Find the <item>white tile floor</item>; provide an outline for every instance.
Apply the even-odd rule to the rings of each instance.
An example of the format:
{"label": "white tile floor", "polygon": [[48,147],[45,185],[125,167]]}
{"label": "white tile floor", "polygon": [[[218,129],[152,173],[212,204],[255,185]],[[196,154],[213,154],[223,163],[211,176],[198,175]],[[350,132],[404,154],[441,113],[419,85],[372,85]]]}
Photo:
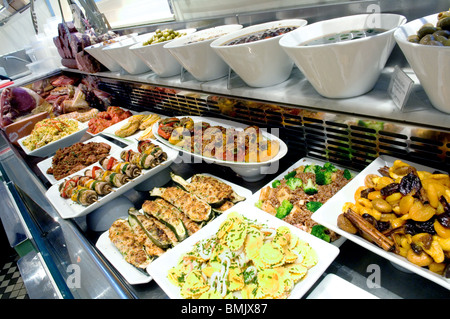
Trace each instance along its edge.
{"label": "white tile floor", "polygon": [[12,256],[0,264],[0,299],[29,299],[28,295],[19,271],[17,264],[18,256]]}

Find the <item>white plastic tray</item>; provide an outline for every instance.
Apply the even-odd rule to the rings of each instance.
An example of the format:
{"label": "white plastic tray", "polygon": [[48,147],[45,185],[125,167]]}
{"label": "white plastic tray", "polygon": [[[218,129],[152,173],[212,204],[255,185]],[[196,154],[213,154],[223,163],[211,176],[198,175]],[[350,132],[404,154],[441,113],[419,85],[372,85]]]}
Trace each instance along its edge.
{"label": "white plastic tray", "polygon": [[[362,171],[348,184],[313,214],[313,220],[333,230],[337,233],[346,238],[401,267],[406,269],[434,282],[450,290],[450,281],[442,276],[432,272],[427,269],[418,266],[410,262],[405,258],[392,252],[388,252],[364,239],[361,236],[348,233],[340,229],[337,225],[337,218],[342,212],[343,205],[347,202],[354,202],[354,195],[358,187],[364,185],[364,178],[369,174],[375,174],[380,175],[378,169],[384,166],[392,166],[396,158],[388,156],[381,156],[376,159]],[[402,161],[413,166],[418,170],[422,170],[430,172],[436,171],[435,169],[425,166],[404,160]]]}

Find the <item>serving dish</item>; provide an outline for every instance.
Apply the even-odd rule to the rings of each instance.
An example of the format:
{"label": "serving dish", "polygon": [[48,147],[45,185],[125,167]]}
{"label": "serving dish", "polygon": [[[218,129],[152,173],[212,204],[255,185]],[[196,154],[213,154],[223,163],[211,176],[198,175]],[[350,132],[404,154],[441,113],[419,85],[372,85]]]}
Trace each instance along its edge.
{"label": "serving dish", "polygon": [[[109,228],[116,219],[121,218],[125,219],[128,218],[128,208],[134,207],[134,204],[128,200],[122,198],[120,204],[116,201],[121,198],[118,197],[95,211],[87,215],[87,223],[97,228],[96,231],[104,231],[97,241],[96,246],[105,256],[111,263],[124,277],[130,284],[139,284],[149,282],[151,278],[148,273],[138,269],[127,262],[125,260],[118,250],[114,245],[109,238]],[[245,188],[210,174],[201,174],[215,178],[231,186],[233,190],[239,195],[248,198],[251,196],[252,192]],[[113,211],[106,214],[102,214],[98,217],[94,216],[91,221],[91,216],[96,215],[98,210],[102,210],[108,206]],[[186,180],[190,182],[191,178]],[[241,203],[232,207],[234,208]],[[114,207],[118,205],[118,209]]]}
{"label": "serving dish", "polygon": [[[244,179],[244,180],[252,182],[262,179],[267,174],[275,173],[278,168],[278,161],[287,154],[287,146],[281,139],[274,135],[263,131],[263,136],[268,139],[279,143],[279,150],[276,156],[265,162],[236,162],[217,159],[194,153],[172,144],[158,134],[158,127],[159,123],[158,122],[153,125],[153,133],[160,142],[167,146],[180,151],[185,154],[193,157],[199,160],[203,160],[207,163],[212,163],[223,166],[229,167]],[[247,125],[227,120],[206,117],[190,116],[194,123],[201,122],[206,122],[214,126],[218,125],[227,128],[244,129]]]}
{"label": "serving dish", "polygon": [[54,141],[36,149],[31,151],[23,144],[24,141],[29,135],[23,137],[18,140],[19,144],[23,150],[28,156],[45,157],[50,156],[56,152],[59,149],[63,147],[69,146],[81,140],[88,128],[87,123],[79,122],[75,120],[69,120],[74,121],[78,123],[79,130],[58,140]]}
{"label": "serving dish", "polygon": [[[316,159],[309,158],[305,157],[306,158],[302,158],[292,165],[287,169],[272,180],[259,190],[253,194],[249,202],[254,205],[256,205],[260,199],[261,193],[266,187],[273,187],[273,183],[276,181],[281,181],[288,173],[293,171],[301,166],[312,165],[318,165],[323,166],[326,162]],[[331,242],[335,246],[339,247],[345,242],[346,238],[341,235],[339,238]],[[357,173],[354,171],[350,170],[350,171],[354,177]],[[262,209],[258,210],[262,213],[267,213]],[[340,169],[339,167],[335,166],[335,167]],[[314,215],[315,213],[311,214]]]}
{"label": "serving dish", "polygon": [[225,76],[228,74],[229,68],[227,64],[216,54],[210,46],[216,37],[242,28],[242,25],[236,24],[230,24],[197,31],[186,36],[172,41],[164,45],[164,49],[168,50],[181,65],[198,81],[211,81]]}
{"label": "serving dish", "polygon": [[[147,283],[152,281],[152,277],[144,271],[140,270],[132,265],[126,262],[121,254],[114,245],[109,238],[109,232],[107,231],[100,235],[95,245],[97,249],[101,252],[114,267],[125,279],[129,284],[134,285]],[[128,216],[127,215],[127,211],[125,211],[124,217]]]}
{"label": "serving dish", "polygon": [[110,71],[112,72],[121,71],[121,66],[117,62],[106,53],[104,51],[105,48],[114,43],[129,39],[129,38],[133,38],[137,36],[137,33],[132,33],[132,34],[121,36],[114,38],[112,43],[98,43],[84,48],[84,50],[90,54]]}
{"label": "serving dish", "polygon": [[[135,54],[142,59],[147,66],[160,77],[169,77],[181,74],[180,73],[182,68],[180,64],[168,51],[164,46],[171,41],[167,41],[153,44],[145,45],[141,42],[137,43],[130,47],[130,50]],[[196,28],[191,28],[187,29],[177,30],[179,32],[188,35],[196,31]]]}
{"label": "serving dish", "polygon": [[[115,132],[124,126],[127,122],[129,118],[122,121],[114,124],[108,127],[101,132],[102,135],[108,136],[118,140],[127,144],[130,144],[137,143],[139,139],[145,133],[144,130],[139,130],[139,129],[134,133],[129,136],[124,137],[120,137],[115,134]],[[148,111],[144,112],[141,112],[133,114],[134,115],[140,114],[149,115],[156,115],[160,117],[158,118],[163,118],[166,116],[161,116],[156,114],[152,112],[146,112]],[[152,128],[149,129],[152,130]]]}
{"label": "serving dish", "polygon": [[151,37],[152,33],[145,33],[147,34],[140,35],[126,39],[110,45],[103,49],[103,52],[107,54],[111,58],[117,62],[126,72],[133,75],[148,72],[150,71],[150,68],[135,54],[130,50],[130,47],[139,42]]}
{"label": "serving dish", "polygon": [[[395,45],[393,34],[397,27],[405,23],[407,19],[401,15],[380,13],[381,14],[363,14],[341,17],[317,22],[298,29],[282,37],[279,43],[317,92],[326,98],[349,98],[364,94],[371,90],[378,79],[383,68]],[[385,31],[372,36],[347,41],[319,44],[303,45],[315,39],[336,34],[347,33],[354,29],[363,31],[369,29],[381,29]]]}
{"label": "serving dish", "polygon": [[[356,176],[355,176],[351,182],[344,187],[334,196],[328,201],[317,211],[312,216],[313,220],[325,226],[351,241],[388,260],[402,268],[412,272],[446,288],[450,290],[450,281],[442,276],[422,267],[420,267],[410,262],[405,258],[392,252],[389,252],[370,242],[358,235],[354,235],[340,229],[337,224],[337,218],[342,212],[345,202],[354,202],[354,196],[357,189],[364,184],[364,180],[368,174],[379,174],[378,170],[385,166],[392,166],[396,158],[384,155],[377,158]],[[418,170],[432,172],[436,170],[433,168],[407,161],[402,161],[413,166]]]}
{"label": "serving dish", "polygon": [[331,273],[325,276],[325,277],[319,284],[305,299],[350,299],[354,300],[361,299],[379,299],[376,296],[364,290],[342,278],[334,274]]}
{"label": "serving dish", "polygon": [[339,253],[339,248],[323,241],[268,214],[262,214],[256,210],[253,206],[244,204],[235,207],[218,217],[200,231],[194,234],[154,261],[147,267],[147,271],[153,279],[164,291],[171,299],[181,299],[180,289],[169,281],[167,277],[169,270],[178,264],[180,256],[190,251],[196,243],[202,240],[207,239],[216,234],[223,221],[225,221],[229,214],[236,212],[244,217],[264,224],[268,226],[277,228],[281,226],[285,226],[300,239],[306,241],[314,249],[318,256],[318,260],[317,264],[308,270],[308,274],[299,282],[293,288],[288,298],[292,299],[301,298],[320,277]]}
{"label": "serving dish", "polygon": [[436,25],[438,12],[431,15],[420,18],[407,23],[396,30],[394,36],[396,41],[414,72],[433,106],[437,109],[446,113],[450,113],[450,89],[449,85],[450,81],[450,51],[449,47],[441,46],[425,45],[409,42],[408,37],[415,34],[426,23],[430,23]]}
{"label": "serving dish", "polygon": [[232,40],[266,30],[291,27],[301,28],[308,23],[303,19],[287,19],[283,20],[269,22],[251,26],[229,33],[217,39],[211,43],[211,47],[240,77],[247,85],[254,87],[266,87],[278,84],[288,79],[291,73],[294,63],[279,45],[280,38],[284,35],[279,35],[251,42],[232,45],[225,45]]}
{"label": "serving dish", "polygon": [[[38,163],[37,162],[37,166],[42,173],[43,175],[52,185],[58,182],[58,180],[52,175],[54,174],[49,174],[48,175],[47,170],[52,166],[53,156],[51,156],[42,161]],[[96,136],[92,138],[83,142],[85,144],[89,142],[105,143],[111,146],[110,154],[116,153],[120,152],[121,148],[117,145],[107,140],[100,136]]]}
{"label": "serving dish", "polygon": [[[70,198],[66,199],[61,196],[59,189],[59,187],[62,181],[51,186],[46,192],[46,196],[62,218],[66,219],[84,216],[98,208],[113,199],[123,194],[127,191],[146,181],[151,177],[168,168],[178,155],[178,153],[172,149],[155,141],[154,144],[160,146],[167,155],[167,159],[163,162],[155,167],[150,169],[142,169],[142,173],[137,178],[131,179],[125,184],[117,188],[114,188],[114,191],[104,196],[99,196],[97,201],[88,206],[84,206],[74,202]],[[124,150],[128,150],[137,151],[137,145],[131,145],[122,149],[116,153],[112,153],[111,156],[120,159],[120,153]],[[99,163],[95,163],[79,172],[71,175],[66,178],[67,180],[76,175],[83,175],[85,170],[90,169],[95,166],[100,166]]]}

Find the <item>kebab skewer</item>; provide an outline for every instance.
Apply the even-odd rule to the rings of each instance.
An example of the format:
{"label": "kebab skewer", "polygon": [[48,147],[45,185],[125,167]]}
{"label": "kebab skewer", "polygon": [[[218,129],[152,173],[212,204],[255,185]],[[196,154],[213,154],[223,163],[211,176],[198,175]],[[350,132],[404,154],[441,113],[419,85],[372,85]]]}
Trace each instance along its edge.
{"label": "kebab skewer", "polygon": [[100,160],[99,163],[102,167],[103,169],[115,172],[115,173],[119,173],[124,174],[127,176],[131,179],[137,178],[137,177],[141,175],[141,169],[135,164],[131,163],[127,161],[121,162],[117,159],[116,158],[111,156],[112,157],[106,157]]}
{"label": "kebab skewer", "polygon": [[129,177],[124,174],[120,173],[116,173],[113,171],[109,170],[105,170],[99,166],[96,165],[90,169],[87,169],[84,174],[84,176],[86,176],[96,180],[110,183],[113,186],[118,188],[129,182]]}

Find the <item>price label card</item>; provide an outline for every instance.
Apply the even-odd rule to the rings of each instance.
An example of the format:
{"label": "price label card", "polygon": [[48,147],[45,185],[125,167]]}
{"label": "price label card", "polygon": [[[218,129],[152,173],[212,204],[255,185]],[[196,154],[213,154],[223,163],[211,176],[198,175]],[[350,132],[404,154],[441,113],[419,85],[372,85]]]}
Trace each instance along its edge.
{"label": "price label card", "polygon": [[388,92],[391,98],[397,107],[402,111],[408,99],[411,92],[412,87],[414,83],[412,79],[404,72],[396,65],[389,85]]}

